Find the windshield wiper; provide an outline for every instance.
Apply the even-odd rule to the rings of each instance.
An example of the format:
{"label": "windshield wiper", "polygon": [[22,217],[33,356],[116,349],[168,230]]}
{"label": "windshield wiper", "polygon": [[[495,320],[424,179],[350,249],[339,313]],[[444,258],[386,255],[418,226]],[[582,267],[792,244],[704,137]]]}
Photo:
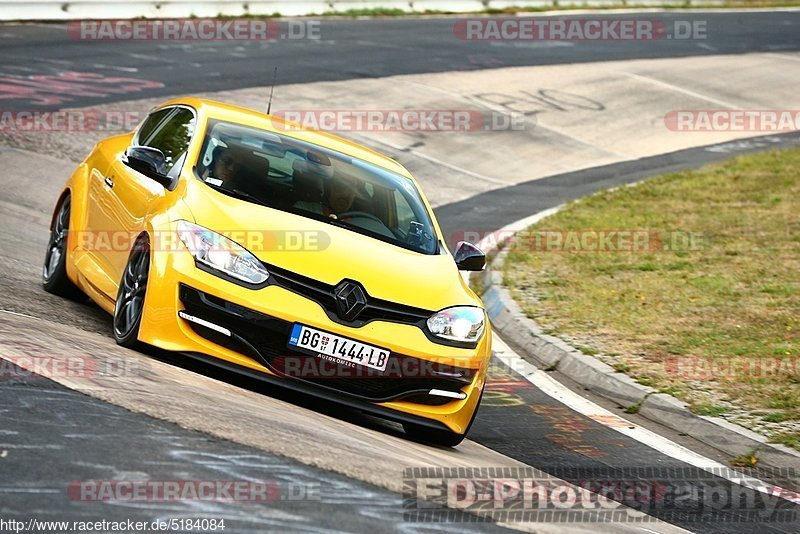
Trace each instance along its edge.
{"label": "windshield wiper", "polygon": [[252,202],[263,206],[270,207],[267,203],[260,199],[250,194],[237,189],[231,189],[220,186],[215,185],[208,182],[203,182],[216,190],[228,195],[244,200]]}
{"label": "windshield wiper", "polygon": [[343,228],[352,229],[358,229],[359,227],[349,224],[333,216],[328,216],[318,213],[306,210],[307,209],[297,208],[293,207],[287,211],[315,220]]}
{"label": "windshield wiper", "polygon": [[[397,239],[391,239],[386,236],[359,226],[347,222],[337,218],[316,213],[300,209],[291,210],[291,212],[325,223],[352,231],[356,233],[410,250],[422,253],[429,253],[418,246],[412,245]],[[429,235],[426,231],[425,236]]]}
{"label": "windshield wiper", "polygon": [[248,200],[254,203],[264,206],[270,207],[266,202],[248,193],[235,189],[230,190],[226,189],[226,191],[230,191],[235,195],[244,200]]}

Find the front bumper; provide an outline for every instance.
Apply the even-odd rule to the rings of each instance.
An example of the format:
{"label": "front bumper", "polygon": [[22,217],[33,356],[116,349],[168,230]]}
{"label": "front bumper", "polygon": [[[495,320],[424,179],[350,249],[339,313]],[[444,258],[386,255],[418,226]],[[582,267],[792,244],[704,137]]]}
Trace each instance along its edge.
{"label": "front bumper", "polygon": [[[436,428],[444,428],[464,434],[477,407],[491,352],[489,327],[479,345],[472,349],[455,348],[433,343],[417,326],[375,320],[356,328],[333,322],[320,304],[280,287],[266,287],[255,290],[239,286],[195,267],[193,258],[187,253],[162,254],[155,252],[139,340],[169,350],[212,357],[285,386],[403,422],[414,422]],[[290,331],[295,322],[389,349],[391,353],[386,372],[381,372],[331,363],[299,352],[286,345]],[[180,318],[178,314],[201,320],[195,321]]]}

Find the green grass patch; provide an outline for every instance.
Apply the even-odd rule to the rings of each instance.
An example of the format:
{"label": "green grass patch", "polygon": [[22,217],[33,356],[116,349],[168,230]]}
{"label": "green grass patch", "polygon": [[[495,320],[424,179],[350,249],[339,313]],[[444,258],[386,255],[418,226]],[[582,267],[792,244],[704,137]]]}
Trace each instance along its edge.
{"label": "green grass patch", "polygon": [[[326,16],[335,15],[349,17],[389,17],[409,15],[409,12],[402,9],[381,7],[377,7],[373,8],[356,8],[347,10],[340,12],[333,12],[325,13]],[[437,12],[431,11],[430,14],[440,14],[445,12]]]}
{"label": "green grass patch", "polygon": [[739,467],[754,467],[758,464],[759,460],[757,454],[757,450],[753,449],[747,453],[736,457],[732,458],[730,462],[732,466]]}
{"label": "green grass patch", "polygon": [[[471,11],[430,10],[408,11],[402,9],[385,7],[367,8],[355,8],[342,11],[329,11],[304,15],[304,17],[348,17],[352,18],[371,17],[379,18],[390,17],[412,17],[436,15],[443,16],[465,14],[508,16],[520,13],[535,13],[551,11],[565,11],[584,10],[588,9],[613,12],[614,10],[645,9],[661,8],[666,10],[675,9],[719,9],[796,7],[800,6],[800,0],[730,0],[722,3],[684,2],[672,2],[666,1],[661,4],[639,4],[620,1],[614,4],[599,6],[592,6],[587,3],[582,5],[560,5],[554,0],[550,5],[536,6],[512,6]],[[218,14],[216,18],[221,19],[232,19],[247,18],[258,19],[283,17],[280,12],[274,12],[268,15],[226,15]],[[198,18],[195,14],[188,18]]]}
{"label": "green grass patch", "polygon": [[599,351],[593,348],[582,345],[574,345],[574,347],[584,354],[592,356],[599,354]]}
{"label": "green grass patch", "polygon": [[789,419],[789,417],[786,413],[782,412],[777,412],[762,416],[762,420],[766,422],[771,422],[778,423],[783,422]]}
{"label": "green grass patch", "polygon": [[689,408],[692,412],[698,415],[705,416],[718,417],[728,412],[728,408],[722,406],[707,404],[699,404]]}
{"label": "green grass patch", "polygon": [[637,414],[640,410],[643,402],[639,402],[627,407],[623,410],[623,412],[629,414]]}
{"label": "green grass patch", "polygon": [[630,365],[621,362],[617,362],[612,365],[612,366],[616,372],[624,373],[628,373],[631,369]]}
{"label": "green grass patch", "polygon": [[[484,14],[497,16],[510,15],[523,12],[536,13],[557,10],[561,11],[584,10],[588,9],[613,11],[620,9],[650,9],[659,7],[665,9],[697,9],[789,7],[800,6],[800,1],[792,0],[731,0],[722,3],[684,2],[666,1],[661,4],[642,4],[621,2],[600,6],[590,6],[588,2],[583,5],[558,5],[557,1],[553,1],[550,5],[538,6],[510,6],[502,8],[490,8],[466,13]],[[365,17],[386,17],[432,15],[449,15],[465,13],[456,11],[442,10],[407,11],[402,9],[377,7],[379,8],[356,8],[343,11],[331,11],[321,14],[325,16]]]}
{"label": "green grass patch", "polygon": [[779,443],[796,450],[800,450],[800,433],[796,432],[789,432],[785,433],[782,433],[771,436],[769,441],[773,443]]}
{"label": "green grass patch", "polygon": [[[643,246],[636,249],[568,249],[520,248],[509,252],[504,267],[504,282],[520,302],[526,315],[538,321],[543,329],[567,336],[577,345],[593,347],[613,368],[661,391],[671,391],[691,404],[708,401],[692,395],[698,384],[746,409],[780,413],[783,421],[800,420],[800,372],[800,337],[800,149],[792,149],[739,157],[701,169],[659,176],[636,186],[604,191],[573,203],[525,231],[531,233],[645,232]],[[694,377],[675,372],[667,363],[674,358],[703,358],[716,362],[744,361],[750,366],[731,366],[732,371]],[[783,370],[772,374],[754,372],[778,361]],[[720,406],[698,407],[718,415]]]}
{"label": "green grass patch", "polygon": [[639,376],[635,378],[636,382],[644,386],[651,387],[656,385],[654,380],[651,377],[647,376]]}

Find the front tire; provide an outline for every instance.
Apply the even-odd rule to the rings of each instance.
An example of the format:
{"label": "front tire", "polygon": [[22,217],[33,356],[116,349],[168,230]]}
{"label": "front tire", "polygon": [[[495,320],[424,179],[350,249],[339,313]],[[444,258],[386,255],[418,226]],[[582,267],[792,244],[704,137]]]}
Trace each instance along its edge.
{"label": "front tire", "polygon": [[120,282],[116,302],[113,321],[114,338],[117,344],[129,348],[135,348],[140,345],[138,337],[144,310],[144,302],[146,294],[150,262],[150,253],[149,240],[144,236],[138,240],[134,246]]}
{"label": "front tire", "polygon": [[75,300],[80,299],[84,294],[76,287],[68,277],[66,269],[67,259],[67,246],[71,209],[71,198],[68,194],[57,207],[57,213],[52,226],[46,254],[42,271],[42,285],[44,290],[53,294]]}

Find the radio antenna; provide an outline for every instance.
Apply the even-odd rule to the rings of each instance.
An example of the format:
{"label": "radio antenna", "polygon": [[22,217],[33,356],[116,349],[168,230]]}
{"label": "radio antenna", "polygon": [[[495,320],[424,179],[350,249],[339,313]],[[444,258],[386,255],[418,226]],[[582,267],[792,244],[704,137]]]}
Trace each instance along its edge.
{"label": "radio antenna", "polygon": [[277,65],[274,69],[273,79],[272,83],[271,88],[268,105],[267,114],[270,114],[274,88],[276,81],[278,69]]}

